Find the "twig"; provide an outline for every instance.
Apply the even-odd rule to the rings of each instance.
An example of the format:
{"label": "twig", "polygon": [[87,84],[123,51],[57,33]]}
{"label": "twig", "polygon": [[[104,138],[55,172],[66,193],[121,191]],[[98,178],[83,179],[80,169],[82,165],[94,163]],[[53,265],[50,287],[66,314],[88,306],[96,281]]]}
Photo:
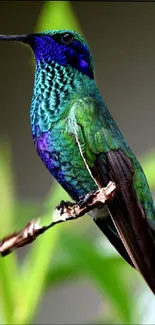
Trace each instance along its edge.
{"label": "twig", "polygon": [[91,210],[95,208],[105,204],[112,199],[114,195],[116,190],[116,186],[113,182],[109,182],[106,188],[102,188],[96,191],[87,194],[86,197],[77,203],[74,203],[62,201],[57,208],[57,214],[55,213],[53,218],[53,222],[45,226],[41,226],[38,220],[33,220],[28,223],[23,229],[19,231],[7,236],[0,241],[0,252],[2,257],[7,255],[17,248],[24,246],[31,243],[40,235],[57,224],[70,220],[76,219],[82,216],[87,213]]}

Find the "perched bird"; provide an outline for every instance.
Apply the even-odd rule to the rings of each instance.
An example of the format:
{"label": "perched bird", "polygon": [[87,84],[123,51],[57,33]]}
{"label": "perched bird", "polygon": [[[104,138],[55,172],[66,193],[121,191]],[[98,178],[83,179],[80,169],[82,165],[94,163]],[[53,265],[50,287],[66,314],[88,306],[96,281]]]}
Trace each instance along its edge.
{"label": "perched bird", "polygon": [[51,30],[42,33],[23,35],[0,35],[0,40],[18,41],[29,45],[33,51],[36,63],[36,69],[32,102],[30,116],[33,138],[36,149],[40,157],[50,172],[67,192],[73,200],[77,201],[90,192],[107,185],[109,181],[114,181],[117,188],[114,198],[103,208],[91,211],[91,216],[97,225],[127,262],[139,270],[151,289],[155,294],[155,208],[148,184],[142,168],[134,155],[115,122],[97,88],[94,77],[94,66],[92,56],[88,46],[84,39],[77,32],[70,30]]}

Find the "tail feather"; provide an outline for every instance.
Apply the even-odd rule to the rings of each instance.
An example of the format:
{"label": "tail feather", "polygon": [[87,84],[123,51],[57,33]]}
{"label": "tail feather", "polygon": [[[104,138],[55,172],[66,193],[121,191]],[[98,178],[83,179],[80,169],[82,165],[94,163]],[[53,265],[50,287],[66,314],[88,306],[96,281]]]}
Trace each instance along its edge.
{"label": "tail feather", "polygon": [[122,153],[120,156],[119,152],[111,152],[107,154],[108,159],[108,163],[110,170],[110,178],[115,182],[118,189],[117,193],[112,202],[111,201],[108,205],[109,212],[114,223],[118,231],[126,249],[132,261],[135,266],[141,273],[155,295],[155,240],[153,236],[153,233],[148,222],[144,211],[142,207],[138,201],[136,195],[133,185],[132,177],[125,177],[126,170],[123,167]]}

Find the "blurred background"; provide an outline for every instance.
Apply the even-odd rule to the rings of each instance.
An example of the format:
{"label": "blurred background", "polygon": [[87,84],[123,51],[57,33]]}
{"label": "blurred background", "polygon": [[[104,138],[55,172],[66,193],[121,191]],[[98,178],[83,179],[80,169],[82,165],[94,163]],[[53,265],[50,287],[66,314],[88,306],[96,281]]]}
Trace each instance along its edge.
{"label": "blurred background", "polygon": [[[128,265],[123,260],[87,215],[80,220],[57,226],[39,238],[28,249],[24,248],[0,261],[0,319],[3,324],[27,324],[32,323],[43,324],[91,324],[96,323],[154,324],[155,318],[155,301],[153,295],[139,274]],[[141,162],[145,171],[153,194],[155,189],[155,153],[154,149],[155,141],[154,123],[155,119],[155,43],[154,39],[155,23],[155,3],[147,2],[124,2],[73,1],[0,1],[0,34],[24,34],[47,29],[69,28],[74,29],[82,33],[86,39],[92,52],[95,64],[95,73],[99,89],[112,114],[131,147]],[[34,79],[35,65],[32,52],[28,47],[12,42],[0,42],[0,206],[0,237],[20,228],[33,218],[42,217],[42,219],[51,218],[54,207],[62,199],[68,199],[67,195],[55,182],[39,158],[35,150],[32,139],[29,116]]]}

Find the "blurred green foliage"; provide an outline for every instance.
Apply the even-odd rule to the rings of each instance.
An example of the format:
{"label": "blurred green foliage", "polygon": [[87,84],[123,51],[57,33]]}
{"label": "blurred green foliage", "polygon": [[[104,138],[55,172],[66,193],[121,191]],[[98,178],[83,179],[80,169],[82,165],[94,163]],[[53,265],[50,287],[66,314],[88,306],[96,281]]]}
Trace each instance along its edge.
{"label": "blurred green foliage", "polygon": [[[100,249],[100,245],[86,235],[87,231],[84,219],[76,222],[71,222],[64,225],[58,225],[39,238],[31,246],[25,256],[20,263],[16,252],[0,260],[0,322],[4,324],[29,324],[34,321],[37,307],[42,297],[49,290],[65,281],[74,277],[89,277],[99,291],[104,303],[108,304],[107,312],[101,315],[96,320],[95,315],[92,322],[130,324],[139,323],[137,312],[135,305],[136,298],[132,289],[131,283],[134,283],[134,277],[140,281],[136,271],[129,267],[118,254],[110,254]],[[11,151],[7,142],[0,145],[0,195],[1,199],[0,212],[0,237],[25,225],[26,222],[34,217],[38,217],[39,206],[36,204],[29,204],[19,201],[15,194],[13,175],[11,164]],[[44,4],[36,29],[38,31],[48,29],[65,28],[74,29],[82,33],[77,20],[68,1],[49,1]],[[51,220],[53,208],[63,199],[70,199],[64,190],[54,181],[52,188],[46,200],[43,208],[44,212],[41,217],[43,222]],[[147,176],[152,190],[155,188],[155,175],[154,171],[155,153],[151,153],[142,160],[145,172]],[[81,227],[84,231],[79,231]],[[82,227],[78,226],[82,223]]]}

